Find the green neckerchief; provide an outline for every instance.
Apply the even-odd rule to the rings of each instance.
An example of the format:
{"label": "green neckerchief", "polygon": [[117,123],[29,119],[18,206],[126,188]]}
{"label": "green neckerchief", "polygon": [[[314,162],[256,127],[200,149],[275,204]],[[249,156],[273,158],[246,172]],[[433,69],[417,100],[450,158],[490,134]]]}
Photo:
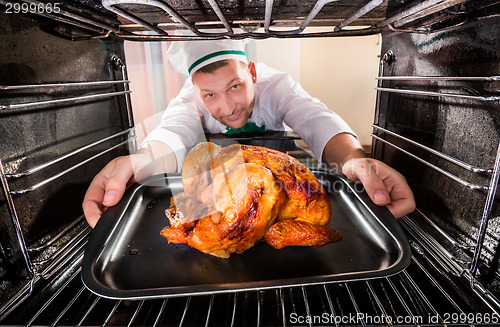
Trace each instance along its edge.
{"label": "green neckerchief", "polygon": [[243,127],[235,129],[227,127],[226,128],[226,132],[223,134],[229,135],[233,135],[241,133],[265,132],[267,132],[264,126],[260,127],[258,126],[253,122],[247,122]]}

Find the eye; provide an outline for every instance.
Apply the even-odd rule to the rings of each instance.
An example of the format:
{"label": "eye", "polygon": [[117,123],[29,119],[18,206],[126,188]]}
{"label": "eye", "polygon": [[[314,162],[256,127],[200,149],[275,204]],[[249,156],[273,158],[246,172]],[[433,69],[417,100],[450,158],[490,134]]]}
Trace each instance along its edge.
{"label": "eye", "polygon": [[213,98],[214,96],[214,94],[213,93],[209,93],[205,95],[205,98]]}
{"label": "eye", "polygon": [[240,86],[237,84],[234,85],[230,88],[235,89],[236,89]]}

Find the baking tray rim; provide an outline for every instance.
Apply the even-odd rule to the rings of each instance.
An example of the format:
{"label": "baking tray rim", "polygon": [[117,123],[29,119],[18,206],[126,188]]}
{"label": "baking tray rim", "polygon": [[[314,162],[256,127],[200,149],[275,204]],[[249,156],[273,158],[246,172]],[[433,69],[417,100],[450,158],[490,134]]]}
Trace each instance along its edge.
{"label": "baking tray rim", "polygon": [[[356,191],[352,185],[356,184],[342,174],[323,169],[310,169],[314,174],[333,175],[346,183],[361,203],[379,220],[381,225],[393,239],[398,240],[395,244],[399,251],[397,259],[390,265],[382,269],[337,273],[333,275],[320,275],[308,277],[275,279],[232,283],[222,283],[203,285],[173,286],[153,288],[133,289],[115,289],[107,286],[98,281],[92,274],[93,268],[102,251],[110,241],[114,231],[119,224],[136,194],[146,187],[157,186],[153,183],[158,180],[162,181],[174,178],[179,179],[182,175],[178,173],[160,174],[149,177],[140,183],[136,183],[127,189],[121,201],[115,206],[110,208],[102,215],[117,215],[113,223],[109,218],[105,227],[102,222],[99,227],[99,222],[107,220],[100,219],[91,234],[87,244],[82,262],[81,278],[84,285],[89,291],[98,296],[109,299],[118,300],[142,300],[229,293],[255,291],[292,287],[296,287],[329,284],[389,277],[399,273],[407,267],[411,260],[411,248],[401,226],[387,208],[378,206],[373,203],[365,192]],[[99,238],[101,233],[109,231],[104,242],[91,242],[91,238]],[[195,289],[194,291],[182,292],[186,289]],[[377,211],[384,214],[376,214]],[[98,255],[90,255],[94,252]]]}

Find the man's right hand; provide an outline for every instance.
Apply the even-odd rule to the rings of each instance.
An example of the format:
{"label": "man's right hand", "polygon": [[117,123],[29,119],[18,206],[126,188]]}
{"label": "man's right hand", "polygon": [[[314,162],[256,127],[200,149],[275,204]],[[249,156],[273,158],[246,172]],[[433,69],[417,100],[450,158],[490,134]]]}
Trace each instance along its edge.
{"label": "man's right hand", "polygon": [[[175,156],[170,148],[164,144],[157,142],[149,142],[148,147],[140,150],[135,154],[116,158],[109,162],[93,179],[85,195],[82,207],[88,224],[93,228],[97,223],[103,213],[108,207],[116,205],[121,199],[127,187],[134,183],[154,174],[164,172],[171,172],[176,170],[176,161]],[[161,164],[150,164],[153,162],[152,157],[161,158]],[[157,168],[161,167],[161,171]]]}
{"label": "man's right hand", "polygon": [[85,195],[84,200],[82,205],[85,216],[89,225],[93,228],[107,207],[116,205],[122,197],[127,187],[134,183],[139,178],[135,176],[134,171],[140,171],[149,161],[149,156],[141,154],[134,154],[134,155],[119,157],[112,160],[94,177]]}

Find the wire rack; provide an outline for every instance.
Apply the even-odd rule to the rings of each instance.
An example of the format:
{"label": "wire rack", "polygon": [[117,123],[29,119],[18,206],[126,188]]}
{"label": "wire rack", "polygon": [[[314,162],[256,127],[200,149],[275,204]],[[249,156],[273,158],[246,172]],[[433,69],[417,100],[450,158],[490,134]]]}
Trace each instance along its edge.
{"label": "wire rack", "polygon": [[[91,230],[88,226],[78,232],[74,232],[78,225],[85,220],[82,214],[53,236],[31,245],[27,245],[16,205],[17,199],[28,193],[41,192],[53,182],[70,173],[79,169],[84,169],[85,165],[94,160],[125,145],[135,146],[135,136],[130,105],[130,98],[129,81],[126,77],[125,67],[119,58],[111,58],[122,72],[123,80],[113,81],[97,81],[23,85],[0,85],[0,94],[10,91],[25,92],[32,90],[50,95],[55,90],[79,89],[83,90],[93,87],[102,87],[117,86],[122,87],[121,91],[106,91],[74,97],[64,97],[55,99],[25,102],[13,101],[9,103],[0,105],[0,113],[13,114],[19,111],[28,109],[32,112],[38,110],[50,110],[53,106],[70,105],[119,97],[125,97],[128,124],[128,128],[109,136],[98,140],[26,169],[15,171],[7,171],[0,157],[0,178],[10,218],[16,237],[17,245],[21,253],[27,273],[31,281],[28,285],[30,289],[34,281],[40,278],[48,278],[65,264],[70,254],[82,248]],[[87,151],[102,145],[107,146],[110,142],[114,144],[99,152],[74,164],[51,175],[45,172],[57,164],[68,161],[80,155],[85,155]],[[21,188],[16,188],[12,186],[15,182],[37,174],[42,175],[42,180]],[[59,245],[57,251],[53,252],[41,259],[34,259],[42,252],[46,250],[60,240],[68,237],[63,246]]]}
{"label": "wire rack", "polygon": [[[498,185],[500,170],[500,143],[498,146],[494,162],[491,167],[481,167],[471,164],[422,144],[381,126],[376,119],[371,136],[374,140],[372,154],[377,144],[387,146],[424,165],[457,183],[467,188],[472,192],[482,192],[486,194],[478,230],[473,245],[463,243],[455,239],[430,218],[417,208],[414,218],[407,217],[401,221],[410,234],[420,240],[419,244],[425,247],[447,272],[456,276],[463,276],[468,280],[470,287],[481,293],[485,290],[477,281],[478,273],[478,266],[481,256],[488,227],[488,223],[492,215],[492,210]],[[450,99],[454,101],[468,100],[482,104],[487,103],[500,104],[500,97],[496,95],[487,95],[489,96],[426,91],[414,89],[417,85],[411,84],[410,88],[401,86],[383,87],[383,82],[398,82],[403,81],[424,82],[419,86],[423,85],[428,87],[432,81],[456,82],[471,82],[491,83],[500,81],[500,77],[496,75],[490,76],[466,77],[457,76],[453,77],[433,76],[384,76],[384,67],[394,59],[394,53],[388,52],[382,58],[380,65],[377,90],[379,100],[382,93],[401,94],[421,99],[428,97],[438,97],[443,101]],[[483,176],[490,181],[486,184],[479,184],[469,181],[446,169],[425,159],[423,153],[440,159],[444,162],[477,176]],[[428,225],[433,233],[429,233],[421,227],[423,221]],[[418,155],[408,150],[409,146],[419,151]],[[388,140],[389,135],[393,140],[398,140],[398,145]],[[461,253],[460,258],[451,253]],[[438,234],[441,241],[437,240],[434,234]],[[464,252],[471,254],[464,256],[468,259],[463,259]],[[494,302],[499,303],[496,298],[492,296]],[[451,245],[451,249],[446,250],[447,245]]]}
{"label": "wire rack", "polygon": [[443,278],[428,266],[428,260],[421,260],[418,255],[413,257],[409,268],[397,275],[379,279],[266,290],[248,292],[148,300],[125,301],[102,298],[91,293],[81,284],[79,263],[82,255],[77,256],[73,266],[67,267],[64,281],[56,285],[38,285],[49,289],[42,301],[26,300],[23,305],[11,309],[2,322],[27,325],[118,326],[339,326],[353,325],[362,326],[376,325],[399,326],[443,326],[454,323],[468,326],[481,325],[492,325],[500,319],[498,308],[486,306],[484,300],[476,294],[464,295],[449,287],[450,281],[443,282]]}
{"label": "wire rack", "polygon": [[[205,3],[189,3],[179,2],[171,4],[160,0],[102,0],[103,10],[91,14],[75,13],[75,9],[61,5],[57,12],[52,12],[34,10],[29,11],[30,6],[44,6],[48,3],[36,0],[24,0],[28,13],[76,27],[91,34],[87,35],[72,35],[73,39],[103,38],[116,37],[128,40],[141,41],[168,41],[186,39],[192,40],[230,38],[235,39],[247,38],[260,39],[271,38],[357,36],[379,34],[384,27],[417,33],[427,33],[444,28],[443,21],[452,20],[463,13],[460,6],[475,2],[470,0],[435,0],[413,1],[411,5],[401,5],[395,8],[391,7],[392,3],[383,0],[359,1],[351,2],[348,12],[341,11],[346,16],[338,16],[335,9],[347,6],[336,0],[321,0],[296,4],[284,4],[271,0],[252,2],[242,2],[236,9],[231,1],[209,0]],[[323,32],[305,32],[306,28],[311,26],[327,27]],[[245,11],[244,20],[232,13]],[[285,15],[281,12],[291,10],[296,13]],[[410,30],[406,27],[415,23],[419,25]],[[191,12],[200,12],[203,16],[197,17]],[[7,5],[8,1],[0,0],[0,4]],[[109,16],[112,12],[119,20]],[[483,5],[489,7],[489,2]],[[296,6],[291,9],[286,6]]]}

